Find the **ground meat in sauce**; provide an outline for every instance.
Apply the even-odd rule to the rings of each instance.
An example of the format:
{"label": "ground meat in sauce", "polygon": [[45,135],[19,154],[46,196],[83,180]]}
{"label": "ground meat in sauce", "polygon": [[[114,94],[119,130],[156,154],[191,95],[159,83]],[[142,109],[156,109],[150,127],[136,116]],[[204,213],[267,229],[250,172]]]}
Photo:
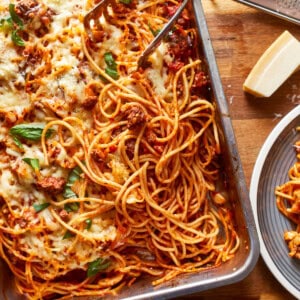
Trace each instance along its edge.
{"label": "ground meat in sauce", "polygon": [[209,80],[206,74],[202,71],[199,72],[195,74],[195,78],[193,83],[192,88],[191,90],[192,94],[198,94],[206,91],[207,85],[209,84]]}
{"label": "ground meat in sauce", "polygon": [[136,0],[132,0],[130,3],[126,4],[122,3],[118,3],[113,7],[114,13],[121,15],[121,17],[127,18],[126,17],[126,16],[131,10],[136,8],[137,4],[137,2]]}
{"label": "ground meat in sauce", "polygon": [[187,35],[185,31],[181,28],[177,28],[177,29],[171,32],[168,37],[169,39],[169,48],[168,50],[170,54],[174,57],[174,61],[176,61],[185,62],[188,57],[192,57],[193,51],[194,51],[193,46],[193,41],[191,37],[192,36]]}
{"label": "ground meat in sauce", "polygon": [[58,194],[62,192],[66,183],[66,180],[63,178],[48,177],[44,177],[44,178],[38,180],[36,183],[37,188],[42,190],[48,193],[53,194]]}
{"label": "ground meat in sauce", "polygon": [[300,259],[300,233],[299,233],[295,231],[284,232],[284,238],[287,243],[288,243],[289,251],[290,251],[289,254],[290,256],[295,258]]}
{"label": "ground meat in sauce", "polygon": [[130,139],[128,140],[127,140],[125,144],[126,148],[126,153],[129,159],[133,159],[134,155],[134,151],[136,142],[134,139]]}
{"label": "ground meat in sauce", "polygon": [[0,151],[3,150],[7,149],[6,148],[6,143],[4,141],[0,141]]}
{"label": "ground meat in sauce", "polygon": [[91,95],[89,96],[88,96],[83,100],[82,105],[84,109],[89,110],[93,109],[96,104],[98,100],[98,96],[95,96]]}
{"label": "ground meat in sauce", "polygon": [[95,149],[91,151],[91,155],[95,162],[96,162],[100,163],[105,162],[106,157],[107,157],[106,153],[105,153],[100,149]]}
{"label": "ground meat in sauce", "polygon": [[24,228],[28,225],[27,224],[26,220],[22,219],[19,219],[15,222],[21,227],[19,228]]}
{"label": "ground meat in sauce", "polygon": [[146,121],[146,115],[142,108],[141,108],[138,106],[132,106],[124,111],[124,114],[128,121],[128,125],[126,126],[130,129],[134,129],[137,126],[144,124]]}
{"label": "ground meat in sauce", "polygon": [[156,141],[157,137],[153,130],[152,130],[148,128],[147,128],[145,132],[145,137],[147,141],[150,145],[154,144]]}
{"label": "ground meat in sauce", "polygon": [[[168,19],[169,19],[175,14],[178,9],[179,6],[177,5],[168,4],[167,6],[163,7],[162,8],[162,14]],[[188,14],[189,13],[187,9],[184,9],[180,17],[177,21],[177,25],[178,24],[183,27],[186,28],[190,27],[190,18]]]}
{"label": "ground meat in sauce", "polygon": [[184,28],[189,28],[190,26],[190,18],[188,14],[188,11],[186,10],[184,10],[177,22],[178,24]]}
{"label": "ground meat in sauce", "polygon": [[30,45],[26,47],[23,52],[23,57],[26,58],[26,65],[34,66],[37,64],[41,63],[43,56],[43,52],[42,50]]}
{"label": "ground meat in sauce", "polygon": [[59,212],[59,217],[60,215],[61,219],[66,221],[68,219],[69,215],[69,213],[64,209],[63,209]]}
{"label": "ground meat in sauce", "polygon": [[162,154],[164,149],[164,145],[160,145],[162,144],[158,145],[160,144],[156,145],[153,146],[154,150],[155,150],[160,154]]}
{"label": "ground meat in sauce", "polygon": [[107,154],[105,153],[100,149],[95,149],[91,151],[91,155],[92,159],[96,162],[100,170],[103,171],[106,166],[106,160]]}
{"label": "ground meat in sauce", "polygon": [[184,63],[180,61],[174,61],[169,63],[168,64],[168,69],[172,72],[176,72],[181,69],[184,65]]}
{"label": "ground meat in sauce", "polygon": [[97,103],[99,95],[100,92],[98,87],[95,85],[88,85],[85,89],[85,97],[82,103],[83,108],[90,110],[94,108],[94,107]]}
{"label": "ground meat in sauce", "polygon": [[24,0],[17,3],[17,4],[15,8],[16,13],[24,20],[28,20],[34,18],[35,15],[37,10],[38,10],[39,3],[37,1],[33,0]]}
{"label": "ground meat in sauce", "polygon": [[[26,89],[29,93],[39,87],[39,84],[35,89],[35,84],[31,82],[36,78],[43,76],[51,71],[51,67],[50,54],[35,46],[30,45],[26,45],[21,55],[25,58],[19,63],[19,72],[23,74],[29,79],[26,85]],[[47,62],[41,67],[41,63],[43,59]],[[33,73],[34,70],[34,75]]]}
{"label": "ground meat in sauce", "polygon": [[[17,3],[15,9],[16,14],[28,25],[28,29],[31,30],[33,29],[36,36],[41,37],[45,35],[45,34],[49,32],[49,27],[53,19],[54,11],[46,6],[41,4],[37,1],[33,0],[22,0]],[[26,35],[26,31],[22,31],[22,35]],[[29,24],[32,22],[36,24],[33,25]],[[36,22],[32,21],[35,20]]]}

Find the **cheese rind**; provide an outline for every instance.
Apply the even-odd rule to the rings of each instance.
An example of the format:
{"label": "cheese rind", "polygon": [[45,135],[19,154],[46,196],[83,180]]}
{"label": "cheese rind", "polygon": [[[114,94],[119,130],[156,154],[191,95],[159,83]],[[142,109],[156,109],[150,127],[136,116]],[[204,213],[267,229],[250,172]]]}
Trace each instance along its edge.
{"label": "cheese rind", "polygon": [[293,74],[300,66],[300,42],[292,35],[288,31],[284,31],[264,53],[260,58],[248,76],[243,85],[243,90],[258,97],[269,97]]}

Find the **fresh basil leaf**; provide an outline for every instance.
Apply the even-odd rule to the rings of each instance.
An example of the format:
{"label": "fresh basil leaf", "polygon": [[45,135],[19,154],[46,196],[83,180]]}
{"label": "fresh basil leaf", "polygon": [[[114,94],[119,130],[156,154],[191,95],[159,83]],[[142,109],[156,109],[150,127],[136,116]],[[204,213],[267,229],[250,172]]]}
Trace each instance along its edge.
{"label": "fresh basil leaf", "polygon": [[77,198],[77,197],[76,193],[73,192],[71,188],[75,182],[76,181],[80,179],[80,176],[83,172],[79,166],[78,166],[74,168],[69,175],[67,183],[65,186],[63,194],[64,198],[68,199],[73,198]]}
{"label": "fresh basil leaf", "polygon": [[109,69],[111,68],[106,68],[105,70],[106,74],[107,74],[111,77],[116,80],[119,78],[119,74],[118,74],[117,70]]}
{"label": "fresh basil leaf", "polygon": [[104,59],[108,67],[115,70],[117,66],[117,65],[115,61],[111,52],[106,52],[104,55]]}
{"label": "fresh basil leaf", "polygon": [[24,41],[18,34],[18,31],[20,30],[13,30],[11,34],[11,38],[14,44],[18,46],[22,46],[21,47],[25,46],[25,42]]}
{"label": "fresh basil leaf", "polygon": [[12,41],[15,45],[23,47],[25,44],[24,40],[20,37],[19,32],[23,30],[24,26],[23,22],[20,18],[15,11],[15,5],[11,3],[9,5],[9,11],[10,15],[11,16],[6,19],[1,19],[0,22],[0,27],[4,30],[12,30],[11,33],[11,37]]}
{"label": "fresh basil leaf", "polygon": [[111,262],[110,260],[101,258],[99,258],[94,261],[89,263],[88,265],[87,276],[90,277],[94,276],[95,275],[101,271],[105,270],[106,269],[110,266]]}
{"label": "fresh basil leaf", "polygon": [[67,230],[63,237],[63,239],[68,239],[75,236],[74,233],[68,230],[68,232]]}
{"label": "fresh basil leaf", "polygon": [[77,198],[77,196],[70,187],[65,186],[65,188],[63,194],[64,198],[66,199]]}
{"label": "fresh basil leaf", "polygon": [[40,168],[39,160],[35,158],[23,158],[22,160],[32,167],[35,170],[39,170]]}
{"label": "fresh basil leaf", "polygon": [[82,169],[78,166],[74,168],[71,172],[69,176],[68,181],[69,184],[73,185],[75,182],[76,181],[80,179],[80,175],[83,173]]}
{"label": "fresh basil leaf", "polygon": [[9,5],[9,11],[12,21],[21,27],[22,30],[24,24],[23,23],[23,22],[17,14],[16,15],[15,9],[15,5],[11,3]]}
{"label": "fresh basil leaf", "polygon": [[45,209],[51,204],[47,202],[40,204],[33,204],[33,207],[37,213],[40,212]]}
{"label": "fresh basil leaf", "polygon": [[6,19],[6,21],[10,28],[13,28],[13,21],[11,17],[10,17]]}
{"label": "fresh basil leaf", "polygon": [[86,219],[85,221],[86,225],[86,229],[89,230],[91,228],[92,224],[92,220],[90,219]]}
{"label": "fresh basil leaf", "polygon": [[13,136],[13,139],[15,143],[19,148],[24,149],[23,145],[19,139],[17,138],[19,137]]}
{"label": "fresh basil leaf", "polygon": [[106,74],[107,74],[114,79],[118,79],[119,77],[119,75],[117,71],[117,65],[115,61],[111,52],[106,52],[104,55],[104,59],[107,65],[107,68],[105,70]]}
{"label": "fresh basil leaf", "polygon": [[119,0],[120,3],[127,4],[131,4],[132,0]]}
{"label": "fresh basil leaf", "polygon": [[[73,211],[74,212],[78,211],[79,209],[79,204],[76,202],[72,203],[68,203],[64,205],[64,209],[69,213]],[[75,193],[75,197],[77,197],[76,195]]]}
{"label": "fresh basil leaf", "polygon": [[10,134],[14,136],[21,137],[22,137],[29,140],[39,140],[41,137],[44,127],[44,125],[43,124],[39,124],[27,123],[25,124],[20,124],[15,126],[10,129]]}
{"label": "fresh basil leaf", "polygon": [[[16,125],[10,129],[10,134],[15,137],[28,139],[29,140],[37,141],[41,138],[43,130],[45,126],[44,124],[36,123],[23,123],[25,124],[20,124]],[[50,137],[53,131],[52,129],[49,129],[46,134],[46,138]]]}

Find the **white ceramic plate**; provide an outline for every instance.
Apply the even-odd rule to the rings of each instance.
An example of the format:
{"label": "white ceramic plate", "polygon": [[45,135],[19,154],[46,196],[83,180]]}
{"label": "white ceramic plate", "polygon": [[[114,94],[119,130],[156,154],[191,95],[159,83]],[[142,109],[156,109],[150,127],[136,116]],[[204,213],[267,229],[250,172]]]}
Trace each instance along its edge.
{"label": "white ceramic plate", "polygon": [[296,127],[300,125],[300,104],[286,115],[275,127],[266,140],[258,156],[252,175],[250,187],[250,198],[255,218],[260,242],[261,254],[263,258],[270,270],[280,283],[292,294],[299,299],[300,297],[300,260],[289,258],[287,245],[283,238],[283,233],[287,230],[294,229],[296,226],[280,213],[277,208],[274,191],[276,186],[282,184],[288,180],[288,176],[287,172],[296,160],[295,150],[293,146],[296,140],[300,139],[300,132],[296,132]]}

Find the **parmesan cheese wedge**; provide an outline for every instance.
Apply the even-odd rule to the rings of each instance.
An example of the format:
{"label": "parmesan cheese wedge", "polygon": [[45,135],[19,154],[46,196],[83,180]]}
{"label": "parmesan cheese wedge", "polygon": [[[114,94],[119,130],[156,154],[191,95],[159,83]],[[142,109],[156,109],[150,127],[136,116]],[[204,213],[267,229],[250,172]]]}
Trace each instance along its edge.
{"label": "parmesan cheese wedge", "polygon": [[248,76],[243,85],[243,90],[258,97],[270,97],[300,66],[300,42],[292,35],[288,31],[284,31],[271,45],[260,58]]}

